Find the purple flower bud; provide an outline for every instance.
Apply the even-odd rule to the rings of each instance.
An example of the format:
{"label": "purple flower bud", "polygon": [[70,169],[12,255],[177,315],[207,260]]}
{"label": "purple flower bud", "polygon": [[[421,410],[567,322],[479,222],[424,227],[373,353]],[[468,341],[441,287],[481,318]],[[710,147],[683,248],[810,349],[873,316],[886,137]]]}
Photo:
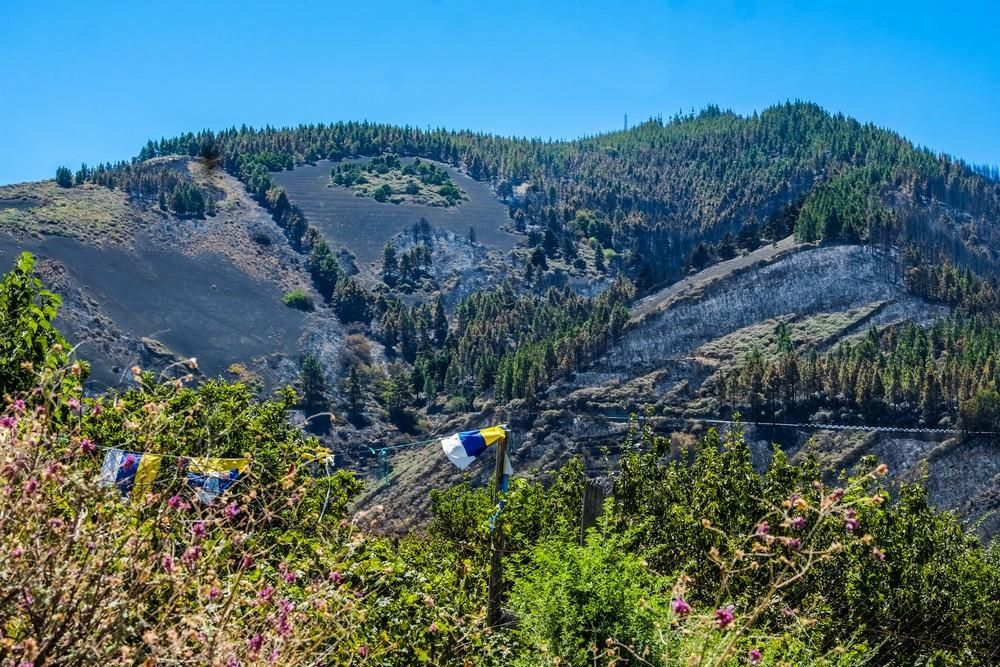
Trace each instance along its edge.
{"label": "purple flower bud", "polygon": [[26,404],[22,399],[18,399],[14,402],[13,406],[15,413],[20,414],[26,410]]}
{"label": "purple flower bud", "polygon": [[735,619],[734,608],[732,605],[724,608],[720,608],[715,611],[715,620],[720,630],[726,629]]}
{"label": "purple flower bud", "polygon": [[336,585],[341,584],[343,578],[339,571],[331,571],[328,577],[330,581]]}
{"label": "purple flower bud", "polygon": [[201,551],[201,547],[197,545],[194,545],[187,548],[182,556],[182,561],[189,567],[193,567],[199,559]]}
{"label": "purple flower bud", "polygon": [[688,602],[682,597],[675,597],[672,602],[672,608],[675,614],[682,616],[686,615],[691,612],[691,608]]}
{"label": "purple flower bud", "polygon": [[766,535],[769,533],[770,529],[769,523],[765,520],[760,523],[757,527],[757,535]]}
{"label": "purple flower bud", "polygon": [[795,530],[801,530],[805,527],[806,523],[806,519],[802,516],[797,516],[792,517],[790,522],[790,526]]}
{"label": "purple flower bud", "polygon": [[37,479],[31,478],[23,482],[23,491],[26,496],[32,496],[37,489],[39,484]]}
{"label": "purple flower bud", "polygon": [[83,438],[80,442],[80,447],[82,451],[86,454],[92,454],[96,452],[97,448],[95,444],[91,440],[87,438]]}
{"label": "purple flower bud", "polygon": [[884,561],[886,557],[884,553],[877,548],[873,548],[872,553],[874,558],[879,561]]}
{"label": "purple flower bud", "polygon": [[70,398],[67,402],[68,407],[73,410],[78,410],[81,405],[79,400],[75,398]]}
{"label": "purple flower bud", "polygon": [[748,660],[751,665],[759,665],[762,660],[762,654],[760,650],[756,648],[752,648],[748,653]]}
{"label": "purple flower bud", "polygon": [[358,649],[358,653],[361,658],[363,658],[367,657],[368,653],[368,649],[366,645],[361,645]]}
{"label": "purple flower bud", "polygon": [[173,509],[177,509],[181,504],[182,500],[180,496],[174,495],[169,498],[167,503],[169,508]]}
{"label": "purple flower bud", "polygon": [[174,566],[174,560],[172,556],[168,555],[164,555],[161,560],[161,566],[165,572],[169,574],[173,572]]}
{"label": "purple flower bud", "polygon": [[860,527],[860,524],[856,517],[856,513],[854,509],[848,509],[845,514],[845,527],[847,531],[853,531]]}
{"label": "purple flower bud", "polygon": [[233,503],[226,508],[226,513],[231,519],[235,519],[240,513],[240,509],[237,503]]}
{"label": "purple flower bud", "polygon": [[799,551],[802,545],[800,540],[797,538],[791,538],[786,541],[786,545],[790,550],[795,551]]}
{"label": "purple flower bud", "polygon": [[191,531],[194,536],[199,539],[204,537],[206,533],[206,528],[204,522],[199,521],[192,524]]}

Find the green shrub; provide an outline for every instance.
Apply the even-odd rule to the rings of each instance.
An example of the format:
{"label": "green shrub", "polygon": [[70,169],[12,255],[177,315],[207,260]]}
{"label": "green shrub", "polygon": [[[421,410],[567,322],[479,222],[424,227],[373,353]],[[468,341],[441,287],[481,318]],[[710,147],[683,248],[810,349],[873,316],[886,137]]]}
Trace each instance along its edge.
{"label": "green shrub", "polygon": [[288,292],[282,297],[282,301],[286,306],[307,312],[314,311],[314,304],[312,298],[303,290],[297,289]]}
{"label": "green shrub", "polygon": [[613,537],[592,532],[583,547],[561,541],[544,542],[533,549],[529,568],[514,584],[511,601],[520,621],[519,631],[525,643],[537,648],[544,647],[546,654],[561,658],[561,664],[583,667],[594,663],[595,655],[602,653],[608,640],[628,646],[639,655],[649,656],[657,642],[655,632],[657,618],[664,615],[669,599],[663,594],[664,584],[638,557],[624,550],[624,544]]}

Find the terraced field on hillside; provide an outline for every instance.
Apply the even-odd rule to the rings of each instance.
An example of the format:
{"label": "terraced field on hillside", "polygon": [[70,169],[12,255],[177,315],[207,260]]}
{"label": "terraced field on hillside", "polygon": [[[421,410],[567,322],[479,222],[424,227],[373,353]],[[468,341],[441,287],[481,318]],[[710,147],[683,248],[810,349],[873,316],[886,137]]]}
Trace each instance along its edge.
{"label": "terraced field on hillside", "polygon": [[464,236],[473,228],[479,243],[505,251],[512,249],[517,244],[517,237],[503,229],[510,221],[507,207],[496,198],[490,188],[449,167],[449,173],[469,199],[454,207],[438,207],[409,203],[381,203],[367,197],[359,196],[349,188],[330,185],[330,171],[336,163],[323,160],[314,165],[302,165],[293,170],[273,174],[274,180],[286,190],[291,201],[303,210],[310,223],[322,232],[335,247],[346,247],[355,254],[359,267],[379,260],[385,242],[400,232],[408,229],[423,216],[434,226]]}

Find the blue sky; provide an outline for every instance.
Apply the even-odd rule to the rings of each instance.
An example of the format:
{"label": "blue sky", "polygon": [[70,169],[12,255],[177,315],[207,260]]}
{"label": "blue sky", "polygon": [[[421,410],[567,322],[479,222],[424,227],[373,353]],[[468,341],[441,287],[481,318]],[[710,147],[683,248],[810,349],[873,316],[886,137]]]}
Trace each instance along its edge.
{"label": "blue sky", "polygon": [[147,139],[205,128],[364,119],[542,137],[573,137],[621,127],[626,112],[631,122],[714,103],[745,114],[788,99],[802,99],[899,131],[918,143],[977,163],[1000,164],[1000,10],[996,2],[755,2],[751,0],[608,3],[481,2],[225,2],[45,2],[3,0],[0,13],[0,184],[52,177],[56,166],[131,158]]}

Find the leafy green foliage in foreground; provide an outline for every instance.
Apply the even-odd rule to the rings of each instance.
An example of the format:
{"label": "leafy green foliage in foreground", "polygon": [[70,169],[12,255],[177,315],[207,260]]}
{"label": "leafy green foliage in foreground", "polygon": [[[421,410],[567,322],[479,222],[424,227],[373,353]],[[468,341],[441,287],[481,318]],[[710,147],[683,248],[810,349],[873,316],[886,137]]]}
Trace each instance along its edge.
{"label": "leafy green foliage in foreground", "polygon": [[[434,520],[426,533],[397,538],[378,536],[378,507],[346,520],[350,499],[361,487],[352,473],[309,470],[302,457],[318,445],[289,424],[285,410],[298,399],[286,389],[277,400],[259,401],[242,385],[214,381],[188,388],[182,379],[163,384],[136,368],[133,390],[80,401],[80,364],[59,365],[43,355],[29,358],[0,409],[0,663],[43,665],[225,664],[452,665],[720,665],[995,664],[1000,640],[1000,553],[969,536],[953,515],[932,510],[920,485],[886,486],[884,467],[867,460],[853,476],[827,480],[813,464],[791,465],[779,451],[763,475],[751,468],[749,448],[738,430],[721,439],[713,430],[687,458],[669,458],[669,443],[647,431],[632,430],[604,516],[581,545],[578,525],[585,478],[581,462],[572,460],[547,483],[515,478],[501,515],[508,621],[495,629],[486,627],[486,575],[491,537],[486,521],[495,509],[488,492],[467,482],[431,493]],[[107,446],[166,455],[153,486],[126,499],[94,482]],[[199,501],[185,482],[187,463],[192,456],[249,456],[253,472],[211,504]],[[27,301],[10,319],[16,339],[54,314]]]}

